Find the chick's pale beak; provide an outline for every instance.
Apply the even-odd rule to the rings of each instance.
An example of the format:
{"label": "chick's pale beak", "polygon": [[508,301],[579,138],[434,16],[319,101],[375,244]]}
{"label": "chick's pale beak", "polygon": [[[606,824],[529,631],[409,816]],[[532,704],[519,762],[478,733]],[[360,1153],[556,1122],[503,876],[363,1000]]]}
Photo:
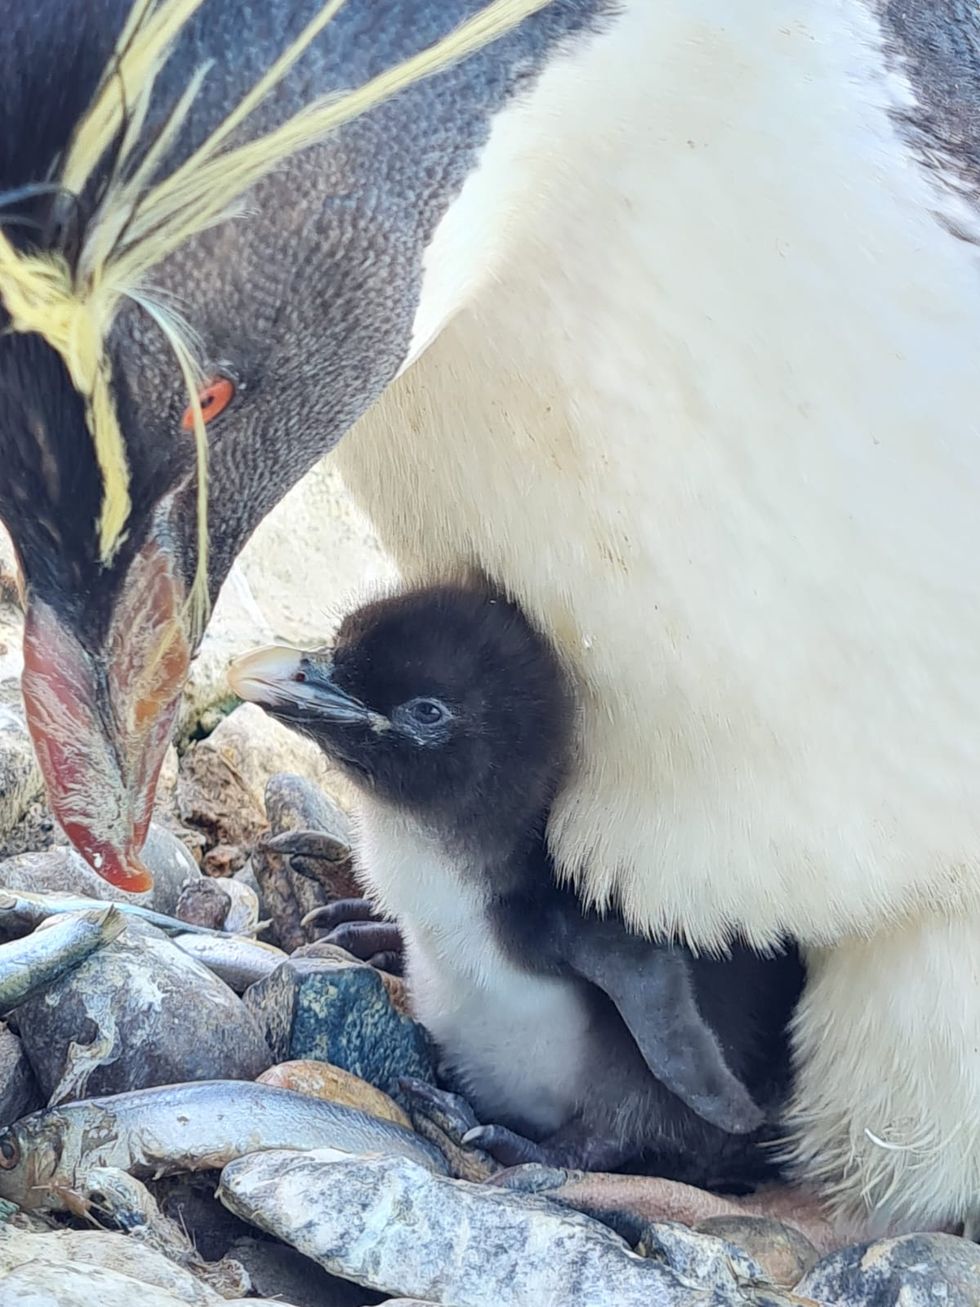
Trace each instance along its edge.
{"label": "chick's pale beak", "polygon": [[182,620],[184,589],[173,573],[172,560],[158,544],[149,543],[134,560],[123,583],[102,648],[93,654],[52,606],[28,595],[22,686],[28,724],[53,811],[74,846],[104,879],[131,892],[152,888],[152,876],[139,857],[149,826],[156,786],[192,653]]}
{"label": "chick's pale beak", "polygon": [[311,654],[284,646],[269,646],[244,655],[233,662],[228,670],[228,681],[234,693],[244,700],[256,703],[272,713],[301,722],[313,723],[318,720],[338,723],[373,722],[378,715],[334,684],[331,678],[332,665],[328,655]]}

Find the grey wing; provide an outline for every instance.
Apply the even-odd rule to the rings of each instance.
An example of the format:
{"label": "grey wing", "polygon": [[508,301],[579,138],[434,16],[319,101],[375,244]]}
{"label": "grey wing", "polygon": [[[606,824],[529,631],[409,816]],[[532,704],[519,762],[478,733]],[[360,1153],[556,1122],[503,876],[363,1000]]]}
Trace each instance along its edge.
{"label": "grey wing", "polygon": [[654,1076],[702,1119],[732,1134],[746,1134],[760,1127],[765,1115],[728,1065],[716,1033],[702,1016],[697,1005],[690,955],[682,948],[658,944],[630,934],[620,922],[566,912],[561,931],[563,959],[568,968],[603,991],[616,1007]]}

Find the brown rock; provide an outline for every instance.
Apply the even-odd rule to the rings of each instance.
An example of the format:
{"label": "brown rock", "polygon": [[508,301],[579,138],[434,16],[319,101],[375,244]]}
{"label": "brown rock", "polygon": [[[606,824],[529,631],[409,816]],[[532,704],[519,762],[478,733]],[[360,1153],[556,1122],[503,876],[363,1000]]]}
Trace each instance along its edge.
{"label": "brown rock", "polygon": [[188,882],[181,892],[175,911],[175,916],[180,920],[190,924],[218,929],[223,927],[232,903],[231,898],[216,881],[203,877],[198,880]]}
{"label": "brown rock", "polygon": [[324,1062],[309,1060],[297,1060],[281,1063],[268,1069],[257,1078],[259,1082],[291,1090],[298,1093],[362,1110],[375,1116],[410,1129],[411,1124],[407,1116],[389,1096],[363,1080],[340,1068]]}
{"label": "brown rock", "polygon": [[748,1216],[718,1216],[704,1220],[694,1227],[697,1231],[720,1238],[743,1250],[762,1266],[772,1283],[780,1287],[793,1288],[818,1261],[821,1254],[799,1230],[772,1218]]}
{"label": "brown rock", "polygon": [[247,852],[241,845],[220,844],[208,851],[205,855],[203,861],[203,873],[209,877],[229,877],[244,867],[247,860]]}

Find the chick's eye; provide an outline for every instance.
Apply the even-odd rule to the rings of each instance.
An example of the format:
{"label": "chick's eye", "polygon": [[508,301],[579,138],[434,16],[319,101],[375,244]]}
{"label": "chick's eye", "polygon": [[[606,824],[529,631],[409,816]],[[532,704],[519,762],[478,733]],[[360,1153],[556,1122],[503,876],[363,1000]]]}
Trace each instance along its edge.
{"label": "chick's eye", "polygon": [[408,710],[413,719],[421,725],[430,726],[437,724],[449,716],[448,711],[443,704],[434,700],[420,699],[413,702],[408,706]]}
{"label": "chick's eye", "polygon": [[[236,393],[235,383],[229,378],[224,376],[217,376],[203,387],[198,396],[205,425],[220,415],[230,404]],[[192,405],[187,405],[180,424],[186,432],[194,429],[194,414]]]}

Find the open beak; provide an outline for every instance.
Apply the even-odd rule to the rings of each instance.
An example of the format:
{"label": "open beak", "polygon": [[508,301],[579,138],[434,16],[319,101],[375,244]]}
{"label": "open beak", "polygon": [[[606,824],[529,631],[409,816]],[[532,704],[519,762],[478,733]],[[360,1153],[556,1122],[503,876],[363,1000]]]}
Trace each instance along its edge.
{"label": "open beak", "polygon": [[28,724],[54,813],[72,843],[96,872],[109,882],[133,893],[152,888],[152,876],[139,857],[149,827],[158,776],[169,741],[192,651],[183,623],[184,587],[173,570],[173,558],[153,540],[135,558],[122,584],[106,638],[95,653],[88,649],[54,608],[28,594],[22,686]]}
{"label": "open beak", "polygon": [[328,652],[309,653],[283,646],[267,646],[236,659],[229,668],[228,679],[233,692],[244,700],[256,703],[271,713],[296,722],[312,724],[316,722],[381,724],[385,719],[335,685],[332,679],[332,662]]}

